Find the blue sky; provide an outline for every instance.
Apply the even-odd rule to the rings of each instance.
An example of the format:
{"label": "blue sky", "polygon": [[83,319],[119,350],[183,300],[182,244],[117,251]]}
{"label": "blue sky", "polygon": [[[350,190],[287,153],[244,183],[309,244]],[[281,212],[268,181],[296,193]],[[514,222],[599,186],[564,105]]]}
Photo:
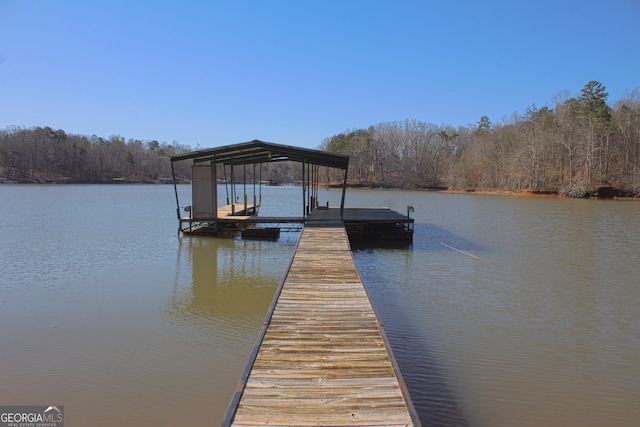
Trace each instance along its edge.
{"label": "blue sky", "polygon": [[357,0],[289,1],[100,1],[0,0],[0,126],[50,126],[71,133],[165,141],[204,148],[258,139],[303,147],[317,147],[323,139],[344,131],[390,121],[410,119],[455,126],[473,124],[486,114],[496,124],[534,104],[541,108],[562,90],[576,96],[585,84],[594,79],[606,86],[611,104],[640,86],[640,4],[639,0],[471,1],[361,1]]}

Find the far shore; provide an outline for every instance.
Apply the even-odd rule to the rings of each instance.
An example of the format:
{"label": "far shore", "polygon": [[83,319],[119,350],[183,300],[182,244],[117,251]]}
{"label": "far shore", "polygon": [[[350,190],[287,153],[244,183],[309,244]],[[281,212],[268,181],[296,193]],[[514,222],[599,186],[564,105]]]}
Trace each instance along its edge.
{"label": "far shore", "polygon": [[[556,191],[549,190],[545,191],[519,190],[465,189],[451,189],[443,187],[407,188],[401,188],[390,186],[379,185],[368,183],[358,182],[347,184],[347,188],[369,190],[397,190],[418,191],[437,192],[453,194],[498,195],[521,197],[544,198],[571,198]],[[0,177],[0,184],[27,185],[31,184],[42,185],[157,185],[155,184],[163,185],[172,184],[171,180],[164,179],[157,181],[138,182],[119,179],[115,179],[109,182],[79,182],[68,180],[53,181],[31,180],[23,180],[19,181]],[[640,193],[635,194],[609,186],[602,186],[583,198],[584,199],[594,199],[625,200],[640,201]],[[328,184],[320,184],[320,188],[342,188],[342,183],[330,183]],[[299,181],[296,183],[283,183],[280,185],[300,185]],[[188,180],[182,180],[177,184],[189,184]]]}
{"label": "far shore", "polygon": [[[420,191],[437,192],[455,194],[499,195],[521,197],[544,198],[572,198],[555,190],[542,190],[538,191],[532,190],[508,190],[486,189],[453,189],[442,187],[408,188],[403,188],[365,183],[356,183],[354,184],[347,184],[347,188],[369,189],[376,190],[399,190]],[[634,193],[626,191],[610,186],[602,186],[593,190],[583,197],[578,197],[583,199],[626,200],[640,200],[640,193]],[[323,187],[336,188],[341,188],[342,184],[333,183]]]}
{"label": "far shore", "polygon": [[[429,189],[426,191],[430,191],[454,194],[465,194],[488,195],[499,195],[519,197],[544,198],[571,198],[558,192],[546,191],[536,191],[524,190],[520,191],[510,190],[471,190],[435,189],[437,190]],[[627,200],[640,201],[640,195],[620,196],[615,195],[610,197],[598,197],[596,196],[584,197],[581,199],[615,200]]]}
{"label": "far shore", "polygon": [[[566,195],[551,191],[536,191],[524,190],[520,191],[500,190],[452,190],[448,189],[446,190],[434,190],[440,192],[458,194],[468,194],[491,195],[503,195],[521,197],[546,198],[571,198]],[[608,199],[617,200],[631,200],[640,201],[640,195],[638,194],[626,196],[614,195],[607,193],[603,196],[598,196],[596,195],[587,197],[583,197],[583,199],[597,199],[604,200]]]}

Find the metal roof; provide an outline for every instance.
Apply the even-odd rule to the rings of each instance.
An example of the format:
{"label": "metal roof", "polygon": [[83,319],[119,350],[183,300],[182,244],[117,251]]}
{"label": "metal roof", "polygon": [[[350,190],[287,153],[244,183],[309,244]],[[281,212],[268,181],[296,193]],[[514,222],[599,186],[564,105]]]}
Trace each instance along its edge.
{"label": "metal roof", "polygon": [[289,161],[300,162],[340,169],[347,170],[349,162],[349,156],[335,153],[276,144],[257,140],[248,142],[206,149],[168,156],[172,162],[192,159],[194,163],[209,162],[237,165],[281,161]]}

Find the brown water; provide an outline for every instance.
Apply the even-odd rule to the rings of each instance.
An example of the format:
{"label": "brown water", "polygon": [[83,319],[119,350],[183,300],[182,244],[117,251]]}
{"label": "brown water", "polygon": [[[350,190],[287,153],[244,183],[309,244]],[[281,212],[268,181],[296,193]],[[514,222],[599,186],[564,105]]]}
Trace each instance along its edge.
{"label": "brown water", "polygon": [[[403,213],[409,203],[415,207],[416,231],[412,249],[375,249],[355,251],[357,266],[388,334],[424,426],[568,426],[635,426],[640,418],[640,296],[640,203],[562,200],[389,191],[350,191],[346,199],[349,206],[389,206]],[[64,405],[67,426],[148,425],[218,425],[222,419],[277,286],[290,260],[297,234],[285,232],[279,242],[270,242],[178,237],[172,186],[0,186],[0,405]],[[296,215],[301,198],[299,187],[264,187],[264,214]],[[339,203],[339,192],[321,190],[319,202]]]}

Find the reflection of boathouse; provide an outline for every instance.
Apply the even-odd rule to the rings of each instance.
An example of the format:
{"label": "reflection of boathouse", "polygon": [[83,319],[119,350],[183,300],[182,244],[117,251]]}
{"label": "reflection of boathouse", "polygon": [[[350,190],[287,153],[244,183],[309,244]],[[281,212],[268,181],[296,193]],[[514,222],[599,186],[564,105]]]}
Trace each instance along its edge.
{"label": "reflection of boathouse", "polygon": [[[269,242],[253,241],[238,241],[230,239],[180,239],[177,264],[177,276],[169,310],[171,318],[181,323],[195,324],[199,327],[217,327],[218,323],[230,323],[237,326],[236,333],[243,334],[246,327],[252,331],[250,342],[255,341],[255,328],[248,326],[252,319],[262,318],[268,306],[264,303],[270,300],[285,267],[284,263],[274,262],[274,258],[290,256],[291,245],[279,246]],[[187,277],[177,277],[183,272],[190,275]],[[269,247],[264,251],[262,244]]]}
{"label": "reflection of boathouse", "polygon": [[[308,221],[343,224],[351,236],[389,240],[411,241],[413,219],[386,208],[345,208],[345,200],[349,157],[345,155],[282,145],[255,140],[250,142],[207,149],[170,156],[173,171],[174,162],[192,160],[191,206],[180,206],[175,172],[173,177],[180,232],[186,235],[215,235],[232,234],[239,231],[246,237],[277,238],[282,227],[286,229],[298,229]],[[300,164],[301,184],[301,204],[299,216],[281,217],[258,216],[262,200],[262,185],[274,185],[262,179],[262,164],[272,162],[292,162]],[[320,167],[340,170],[344,174],[340,207],[318,206]],[[224,185],[224,194],[220,194],[219,183]]]}

